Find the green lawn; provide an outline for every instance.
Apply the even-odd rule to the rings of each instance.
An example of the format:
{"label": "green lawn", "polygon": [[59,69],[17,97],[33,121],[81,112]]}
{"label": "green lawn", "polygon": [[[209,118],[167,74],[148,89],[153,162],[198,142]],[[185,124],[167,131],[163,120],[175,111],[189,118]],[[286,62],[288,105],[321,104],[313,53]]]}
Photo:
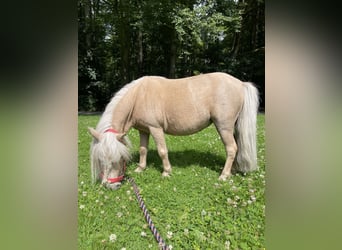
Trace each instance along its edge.
{"label": "green lawn", "polygon": [[[245,175],[235,175],[225,182],[217,181],[225,161],[225,153],[224,148],[214,126],[208,128],[194,135],[185,137],[167,136],[167,143],[169,151],[169,158],[173,168],[172,176],[168,178],[161,177],[162,167],[153,139],[151,137],[147,170],[139,174],[134,172],[138,159],[139,136],[137,131],[133,129],[128,134],[133,146],[132,150],[133,156],[132,160],[128,165],[126,174],[134,178],[136,182],[153,221],[166,243],[174,249],[263,249],[265,245],[265,144],[264,115],[260,114],[258,118],[258,158],[259,170]],[[78,188],[78,249],[123,249],[132,250],[159,249],[158,245],[149,229],[137,202],[131,185],[126,181],[119,190],[113,191],[106,189],[99,184],[95,185],[91,184],[89,149],[91,138],[87,131],[88,126],[96,126],[100,116],[79,116],[79,137],[78,141],[79,153]]]}

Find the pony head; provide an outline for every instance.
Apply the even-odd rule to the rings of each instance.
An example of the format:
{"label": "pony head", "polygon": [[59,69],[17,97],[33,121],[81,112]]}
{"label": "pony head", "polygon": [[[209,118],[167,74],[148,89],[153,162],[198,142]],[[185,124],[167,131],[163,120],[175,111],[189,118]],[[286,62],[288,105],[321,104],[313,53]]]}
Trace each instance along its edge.
{"label": "pony head", "polygon": [[92,128],[88,128],[89,132],[93,137],[93,141],[91,147],[91,167],[92,179],[93,183],[100,180],[102,184],[111,189],[114,190],[118,189],[121,185],[122,180],[123,180],[126,167],[126,163],[130,158],[129,147],[130,149],[130,143],[125,133],[119,133],[113,129],[108,129],[101,133]]}

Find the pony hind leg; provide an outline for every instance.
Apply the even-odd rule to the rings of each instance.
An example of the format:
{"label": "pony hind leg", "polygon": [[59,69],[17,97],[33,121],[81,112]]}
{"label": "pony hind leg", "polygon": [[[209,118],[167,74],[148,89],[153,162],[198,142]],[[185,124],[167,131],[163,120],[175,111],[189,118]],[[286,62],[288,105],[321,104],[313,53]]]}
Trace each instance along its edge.
{"label": "pony hind leg", "polygon": [[140,146],[139,150],[140,158],[138,166],[135,170],[135,172],[142,172],[146,167],[147,156],[149,140],[149,134],[141,131],[139,131],[140,139]]}
{"label": "pony hind leg", "polygon": [[225,146],[226,154],[227,156],[225,164],[219,179],[224,181],[228,178],[230,177],[233,163],[236,155],[237,149],[237,145],[232,130],[225,129],[221,129],[220,131],[219,129],[219,133],[223,142]]}
{"label": "pony hind leg", "polygon": [[159,128],[152,128],[151,126],[150,131],[152,136],[157,146],[158,152],[159,155],[162,160],[164,170],[162,174],[162,176],[168,177],[171,173],[171,165],[168,158],[168,152],[165,140],[163,129]]}

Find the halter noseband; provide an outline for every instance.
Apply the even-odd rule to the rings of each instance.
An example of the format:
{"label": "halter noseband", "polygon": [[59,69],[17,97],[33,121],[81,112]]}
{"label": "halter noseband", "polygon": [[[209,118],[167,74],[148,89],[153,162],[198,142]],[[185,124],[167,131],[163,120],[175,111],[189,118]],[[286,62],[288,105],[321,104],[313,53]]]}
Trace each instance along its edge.
{"label": "halter noseband", "polygon": [[124,161],[123,171],[123,175],[113,178],[107,178],[107,182],[111,184],[113,183],[120,182],[124,179],[125,176],[124,176],[126,169],[126,161]]}
{"label": "halter noseband", "polygon": [[[113,178],[107,178],[107,182],[111,184],[113,183],[120,182],[124,179],[125,175],[126,167],[126,162],[124,159],[123,164],[124,162],[123,171],[123,175]],[[115,134],[119,134],[120,133],[116,130],[112,128],[111,128],[104,130],[104,133],[110,132]],[[103,173],[101,173],[101,177],[103,177]]]}

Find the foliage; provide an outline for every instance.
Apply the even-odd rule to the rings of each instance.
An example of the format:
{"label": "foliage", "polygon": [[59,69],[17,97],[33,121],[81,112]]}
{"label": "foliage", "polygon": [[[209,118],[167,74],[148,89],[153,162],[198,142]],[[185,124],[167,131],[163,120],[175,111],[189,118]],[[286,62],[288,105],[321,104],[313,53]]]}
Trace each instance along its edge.
{"label": "foliage", "polygon": [[143,75],[160,75],[172,78],[184,77],[196,74],[217,71],[227,72],[245,81],[251,81],[256,83],[262,94],[264,90],[264,0],[178,0],[174,1],[166,0],[159,1],[153,0],[142,1],[136,0],[79,0],[78,10],[79,34],[79,110],[103,110],[105,105],[114,93],[125,84]]}
{"label": "foliage", "polygon": [[[259,170],[245,175],[233,175],[228,182],[217,181],[224,164],[225,158],[224,148],[216,131],[214,125],[192,136],[180,137],[170,136],[166,138],[170,153],[170,160],[173,165],[173,172],[170,178],[161,178],[162,166],[155,145],[151,139],[147,170],[139,174],[134,172],[138,159],[138,132],[132,129],[128,135],[134,146],[133,151],[133,160],[129,163],[127,174],[135,179],[154,223],[168,245],[172,245],[173,249],[262,249],[265,245],[264,233],[265,229],[265,148],[264,115],[258,115],[258,158]],[[85,129],[89,126],[96,126],[99,116],[79,116],[79,185],[78,192],[79,196],[78,205],[79,209],[78,218],[78,249],[159,249],[149,229],[137,202],[130,184],[126,181],[119,190],[113,191],[103,188],[100,184],[92,185],[90,175],[89,148],[91,137]]]}

